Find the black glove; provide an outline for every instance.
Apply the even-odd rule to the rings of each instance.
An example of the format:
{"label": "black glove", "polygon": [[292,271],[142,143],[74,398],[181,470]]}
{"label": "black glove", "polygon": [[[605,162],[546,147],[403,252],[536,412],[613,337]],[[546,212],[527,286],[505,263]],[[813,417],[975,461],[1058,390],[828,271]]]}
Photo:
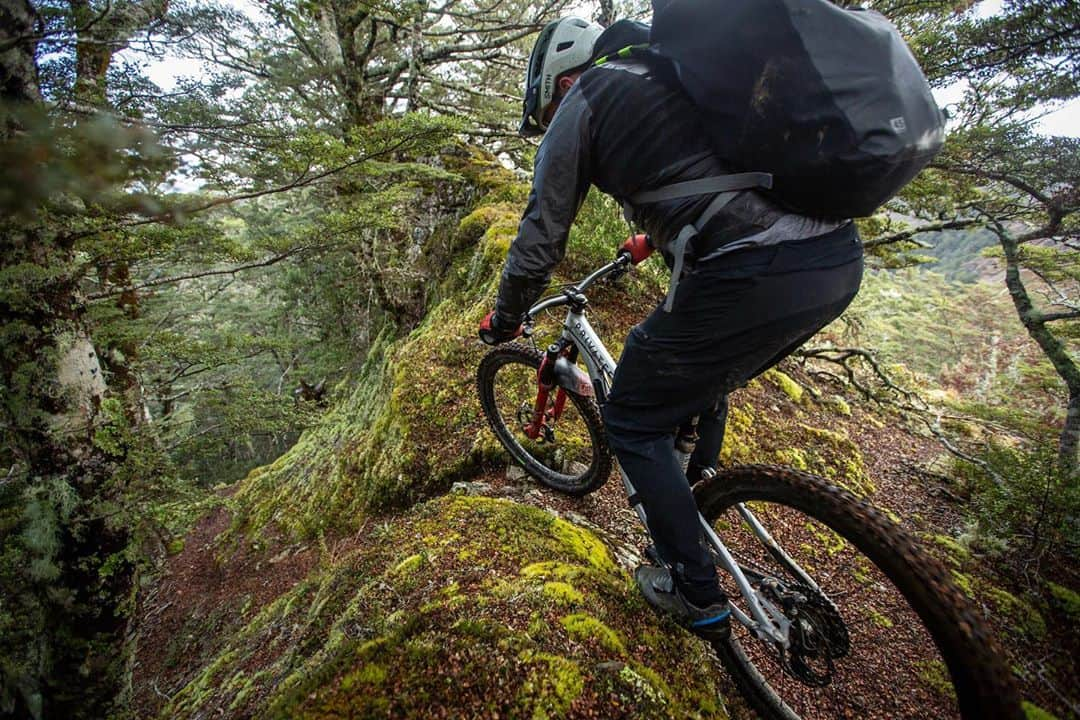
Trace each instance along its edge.
{"label": "black glove", "polygon": [[513,328],[506,328],[493,310],[482,321],[479,328],[479,337],[485,343],[491,345],[497,345],[514,339],[518,337],[522,334],[523,328],[520,324]]}

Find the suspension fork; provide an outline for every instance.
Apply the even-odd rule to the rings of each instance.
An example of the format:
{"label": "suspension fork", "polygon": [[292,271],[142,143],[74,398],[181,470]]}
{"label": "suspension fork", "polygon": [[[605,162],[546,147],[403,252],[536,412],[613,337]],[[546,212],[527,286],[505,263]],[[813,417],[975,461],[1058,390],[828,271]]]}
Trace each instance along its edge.
{"label": "suspension fork", "polygon": [[[555,371],[555,364],[559,357],[565,355],[571,363],[576,362],[577,347],[561,339],[547,348],[537,373],[537,395],[534,403],[532,421],[523,430],[530,439],[536,440],[540,436],[547,419],[556,422],[564,412],[568,395],[561,386],[557,386]],[[550,394],[554,388],[555,397],[551,411],[547,410]]]}

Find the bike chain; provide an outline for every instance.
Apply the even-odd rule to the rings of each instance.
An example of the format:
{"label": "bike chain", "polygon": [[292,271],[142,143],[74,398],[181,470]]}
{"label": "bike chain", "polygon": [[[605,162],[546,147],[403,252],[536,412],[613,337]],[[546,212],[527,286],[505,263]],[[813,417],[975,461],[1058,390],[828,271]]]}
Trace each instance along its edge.
{"label": "bike chain", "polygon": [[[850,651],[850,637],[842,617],[834,602],[820,591],[798,582],[783,582],[786,594],[797,593],[805,599],[796,606],[768,588],[762,590],[769,593],[770,600],[782,608],[792,622],[793,646],[786,651],[774,643],[765,642],[775,660],[786,673],[805,684],[817,687],[825,686],[830,683],[833,667],[833,660],[845,657]],[[826,644],[824,656],[826,670],[824,675],[808,665],[804,658],[810,656],[793,649],[800,644],[805,645],[808,639],[800,635],[801,629],[799,623],[806,615],[810,615],[812,628],[824,633]],[[747,568],[765,577],[776,577],[773,573],[729,548],[730,552],[740,567]],[[790,614],[794,607],[798,612]]]}

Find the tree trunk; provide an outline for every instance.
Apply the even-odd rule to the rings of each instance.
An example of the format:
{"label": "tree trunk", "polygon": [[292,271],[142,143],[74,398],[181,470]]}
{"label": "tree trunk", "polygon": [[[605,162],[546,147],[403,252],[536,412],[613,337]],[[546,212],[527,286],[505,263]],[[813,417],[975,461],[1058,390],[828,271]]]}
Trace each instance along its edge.
{"label": "tree trunk", "polygon": [[[34,55],[37,41],[18,41],[35,34],[38,18],[29,0],[0,0],[0,99],[9,102],[39,102],[41,98]],[[0,129],[5,140],[8,135],[8,129]]]}
{"label": "tree trunk", "polygon": [[1080,370],[1069,354],[1063,342],[1051,332],[1039,311],[1033,305],[1020,273],[1020,243],[1003,229],[997,229],[997,233],[1006,261],[1005,281],[1019,318],[1031,337],[1040,347],[1068,388],[1069,400],[1066,420],[1060,436],[1058,456],[1061,467],[1071,474],[1076,474],[1080,468],[1078,464],[1078,449],[1080,445]]}
{"label": "tree trunk", "polygon": [[[47,210],[34,207],[21,216],[0,215],[0,269],[9,285],[0,304],[0,323],[5,327],[5,341],[0,347],[0,464],[8,473],[0,488],[0,516],[5,519],[0,536],[0,556],[20,560],[0,564],[5,611],[21,621],[0,637],[0,655],[5,661],[0,707],[18,717],[100,717],[106,715],[116,695],[118,650],[126,620],[117,607],[130,588],[132,565],[121,562],[102,572],[108,557],[120,558],[131,540],[128,528],[102,518],[102,505],[115,500],[123,490],[116,487],[117,448],[110,451],[101,434],[107,414],[107,382],[91,339],[75,279],[73,241],[52,220]],[[34,9],[27,0],[0,0],[0,73],[6,117],[0,127],[0,142],[11,143],[54,131],[53,120],[46,115],[38,87],[34,37],[40,32]],[[83,87],[96,94],[94,82],[88,77]]]}

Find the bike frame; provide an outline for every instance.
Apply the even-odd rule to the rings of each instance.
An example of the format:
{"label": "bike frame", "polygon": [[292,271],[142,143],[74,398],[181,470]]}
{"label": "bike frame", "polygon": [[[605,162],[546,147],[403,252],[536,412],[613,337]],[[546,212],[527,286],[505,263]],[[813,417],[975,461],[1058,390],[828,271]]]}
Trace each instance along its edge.
{"label": "bike frame", "polygon": [[[534,317],[541,311],[570,305],[559,342],[575,345],[591,379],[597,402],[602,405],[606,402],[617,364],[586,317],[585,311],[588,301],[583,292],[598,280],[611,275],[620,275],[628,271],[631,264],[629,255],[621,254],[615,261],[600,268],[578,283],[563,290],[561,294],[540,301],[528,311],[525,323],[531,332]],[[749,616],[733,604],[731,608],[734,617],[759,637],[789,647],[791,622],[774,604],[753,588],[746,574],[700,512],[699,521],[707,541],[717,553],[721,567],[732,576],[749,609]],[[748,508],[739,503],[736,509],[768,551],[799,579],[817,591],[818,585],[779,546]],[[620,466],[619,471],[628,500],[644,526],[648,531],[648,518],[636,490]]]}

